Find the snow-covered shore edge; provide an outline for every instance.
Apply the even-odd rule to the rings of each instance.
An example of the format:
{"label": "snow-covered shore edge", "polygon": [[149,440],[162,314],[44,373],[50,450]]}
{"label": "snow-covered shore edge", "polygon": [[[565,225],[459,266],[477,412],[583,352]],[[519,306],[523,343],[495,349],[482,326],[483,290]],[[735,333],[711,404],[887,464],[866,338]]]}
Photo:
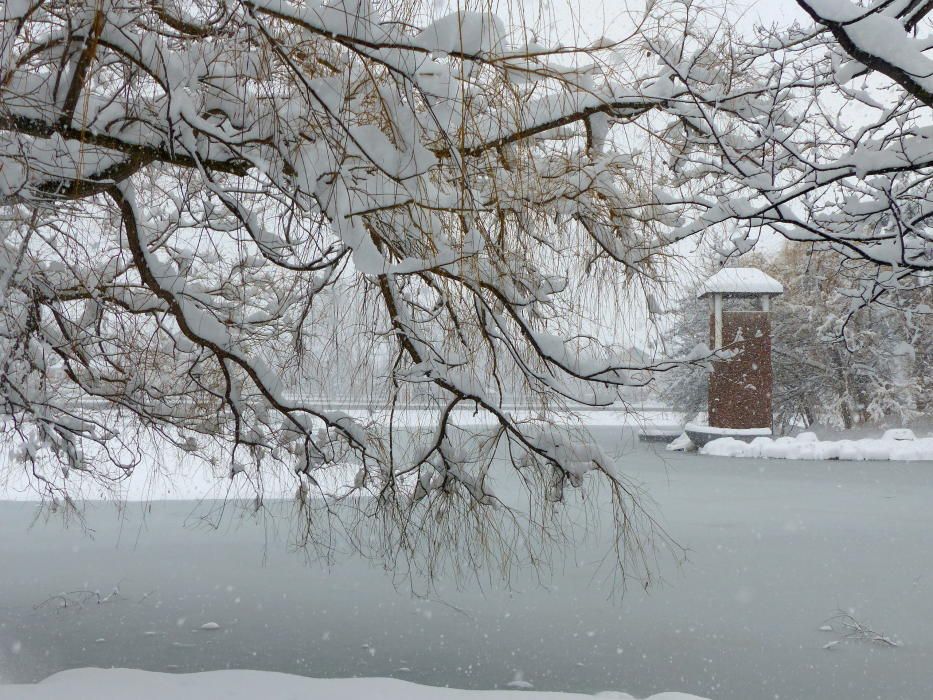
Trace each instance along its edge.
{"label": "snow-covered shore edge", "polygon": [[[700,448],[700,453],[706,456],[802,460],[885,461],[933,461],[933,436],[917,438],[908,428],[887,430],[881,438],[821,440],[812,432],[805,432],[795,437],[785,436],[774,439],[759,436],[748,442],[730,437],[716,438]],[[679,447],[672,444],[671,449]]]}
{"label": "snow-covered shore edge", "polygon": [[[597,697],[601,700],[635,700],[631,695],[612,691],[599,693],[594,696],[569,693],[509,689],[505,690],[467,690],[427,686],[390,678],[362,678],[320,679],[266,671],[230,670],[183,674],[175,674],[126,669],[81,668],[57,673],[36,684],[0,685],[0,700],[147,700],[254,700],[259,697],[286,700],[580,700]],[[645,700],[705,700],[697,696],[676,692],[662,692]]]}

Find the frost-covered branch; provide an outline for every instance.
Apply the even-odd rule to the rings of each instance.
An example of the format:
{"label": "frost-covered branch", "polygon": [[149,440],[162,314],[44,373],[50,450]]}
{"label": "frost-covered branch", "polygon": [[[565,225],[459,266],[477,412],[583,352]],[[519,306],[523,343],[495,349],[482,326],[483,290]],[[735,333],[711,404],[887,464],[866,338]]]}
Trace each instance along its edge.
{"label": "frost-covered branch", "polygon": [[[596,296],[615,306],[618,294],[655,285],[663,266],[656,236],[667,219],[644,185],[652,157],[614,135],[627,128],[635,136],[676,101],[665,67],[644,59],[641,35],[576,47],[539,45],[527,26],[508,26],[483,7],[426,20],[418,7],[335,2],[232,1],[17,0],[0,9],[0,255],[2,280],[0,402],[32,480],[50,495],[69,498],[74,471],[108,484],[135,471],[152,436],[223,470],[261,495],[265,478],[291,479],[308,526],[306,539],[327,546],[326,526],[360,526],[350,541],[433,561],[466,542],[467,561],[523,553],[532,532],[551,532],[573,490],[589,482],[607,489],[617,516],[617,555],[645,566],[649,553],[635,526],[654,527],[635,488],[581,426],[553,427],[553,410],[621,404],[628,391],[691,359],[638,360],[600,330]],[[328,397],[364,396],[385,410],[389,426],[330,409]],[[497,492],[496,463],[522,486],[530,510]],[[398,429],[395,417],[415,406],[422,430]],[[484,426],[469,432],[459,423],[467,411]],[[517,402],[533,409],[523,417],[507,407]],[[360,534],[381,521],[381,537]]]}

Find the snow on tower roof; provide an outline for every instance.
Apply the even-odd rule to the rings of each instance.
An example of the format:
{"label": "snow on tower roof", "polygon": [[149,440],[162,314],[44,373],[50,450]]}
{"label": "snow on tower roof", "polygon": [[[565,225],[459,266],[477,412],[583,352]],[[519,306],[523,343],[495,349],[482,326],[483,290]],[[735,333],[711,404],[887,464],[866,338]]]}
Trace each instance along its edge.
{"label": "snow on tower roof", "polygon": [[712,294],[749,295],[775,295],[783,293],[783,287],[781,283],[757,268],[724,268],[720,270],[703,283],[697,291],[697,298],[702,298]]}

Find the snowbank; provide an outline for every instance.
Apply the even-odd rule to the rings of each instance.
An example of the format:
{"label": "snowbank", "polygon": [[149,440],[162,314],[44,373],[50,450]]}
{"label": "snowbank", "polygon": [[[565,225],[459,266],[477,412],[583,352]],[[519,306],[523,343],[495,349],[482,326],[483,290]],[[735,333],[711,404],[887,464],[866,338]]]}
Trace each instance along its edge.
{"label": "snowbank", "polygon": [[[0,685],[0,700],[156,700],[253,700],[264,697],[280,700],[570,700],[596,697],[602,700],[635,700],[625,693],[607,692],[592,696],[564,693],[507,690],[475,691],[425,686],[395,679],[379,678],[319,679],[273,672],[238,670],[183,674],[173,674],[124,669],[103,669],[85,668],[58,673],[37,684],[17,685]],[[669,692],[655,695],[647,700],[703,700],[695,696],[681,693]]]}
{"label": "snowbank", "polygon": [[786,436],[773,439],[766,437],[757,437],[749,443],[729,437],[712,440],[700,449],[700,454],[723,457],[736,457],[804,460],[851,460],[910,461],[933,460],[933,436],[917,439],[910,430],[903,429],[888,430],[881,438],[869,438],[853,440],[820,441],[814,433],[802,433],[795,437]]}

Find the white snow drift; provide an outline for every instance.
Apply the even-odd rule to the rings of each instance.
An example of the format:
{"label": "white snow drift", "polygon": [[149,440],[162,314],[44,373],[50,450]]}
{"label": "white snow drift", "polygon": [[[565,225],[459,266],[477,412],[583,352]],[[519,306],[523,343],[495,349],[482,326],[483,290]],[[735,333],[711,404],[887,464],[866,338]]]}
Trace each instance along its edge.
{"label": "white snow drift", "polygon": [[[209,672],[189,674],[172,674],[123,669],[103,669],[85,668],[58,673],[37,684],[0,685],[0,700],[125,700],[131,697],[137,700],[251,700],[262,696],[284,700],[569,700],[597,697],[606,700],[635,700],[626,693],[608,692],[593,696],[565,693],[505,690],[479,691],[432,687],[389,678],[319,679],[280,673],[242,670]],[[647,700],[703,700],[697,696],[674,692],[656,694]]]}
{"label": "white snow drift", "polygon": [[918,438],[908,429],[887,430],[881,438],[845,439],[830,441],[822,441],[812,432],[802,433],[795,437],[784,436],[774,439],[766,437],[756,437],[749,443],[730,437],[719,438],[711,441],[699,450],[701,454],[723,457],[732,457],[813,460],[849,460],[910,461],[933,460],[933,437]]}

